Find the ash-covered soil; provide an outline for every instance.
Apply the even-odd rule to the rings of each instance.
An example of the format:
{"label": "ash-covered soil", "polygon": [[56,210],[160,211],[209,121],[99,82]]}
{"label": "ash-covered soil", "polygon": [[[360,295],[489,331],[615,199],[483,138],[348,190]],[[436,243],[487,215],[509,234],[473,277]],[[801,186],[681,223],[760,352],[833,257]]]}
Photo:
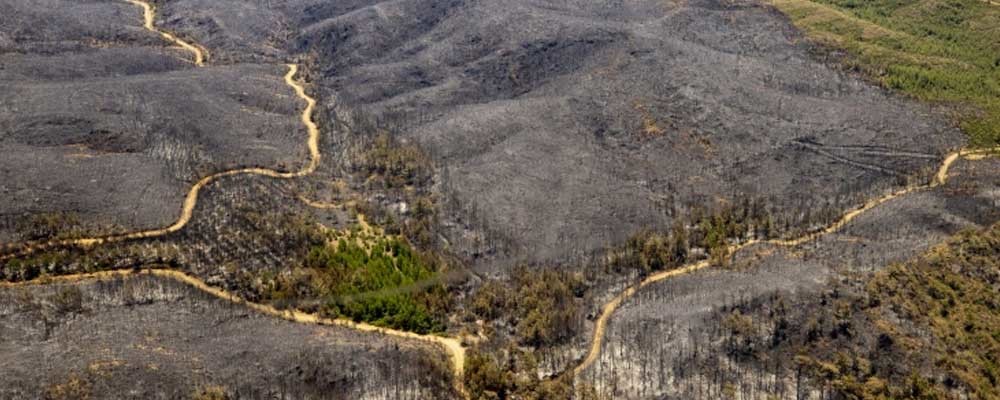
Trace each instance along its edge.
{"label": "ash-covered soil", "polygon": [[817,60],[821,55],[775,10],[758,2],[709,0],[679,1],[639,0],[604,2],[561,0],[534,1],[432,0],[321,2],[171,0],[162,2],[163,24],[209,45],[221,60],[279,59],[289,54],[306,54],[312,61],[314,79],[328,106],[343,117],[361,111],[429,150],[440,165],[439,189],[459,205],[451,211],[449,240],[461,251],[476,257],[463,239],[471,231],[487,231],[498,240],[499,254],[487,262],[560,260],[620,241],[642,227],[662,228],[694,206],[717,204],[739,193],[766,199],[775,210],[797,217],[807,209],[846,209],[910,177],[923,180],[945,151],[962,145],[964,137],[932,109],[899,99]]}
{"label": "ash-covered soil", "polygon": [[0,243],[32,239],[19,233],[17,227],[45,214],[73,215],[76,223],[107,233],[109,226],[123,231],[166,226],[177,218],[181,202],[191,183],[211,173],[243,166],[261,166],[283,170],[298,170],[306,160],[305,130],[298,118],[304,105],[282,79],[288,68],[279,64],[245,64],[197,68],[190,63],[191,53],[171,48],[158,35],[143,28],[141,9],[125,2],[4,1],[0,8],[0,114],[0,213]]}
{"label": "ash-covered soil", "polygon": [[[623,304],[611,320],[600,359],[580,377],[581,381],[592,382],[600,392],[616,398],[650,398],[664,395],[670,398],[689,398],[702,392],[713,382],[710,376],[694,375],[683,365],[698,352],[715,351],[712,343],[705,342],[716,322],[711,319],[717,310],[724,306],[767,298],[774,295],[807,297],[829,290],[829,281],[844,279],[844,274],[867,273],[910,259],[964,229],[987,227],[1000,220],[1000,179],[995,172],[1000,169],[1000,159],[957,162],[947,184],[932,190],[913,193],[880,206],[854,220],[841,231],[796,248],[782,248],[769,245],[757,245],[737,253],[728,269],[714,268],[666,280],[643,289]],[[792,360],[778,360],[791,366]],[[733,355],[717,354],[723,358]]]}
{"label": "ash-covered soil", "polygon": [[[713,208],[736,198],[760,199],[777,219],[808,229],[813,214],[839,214],[895,186],[928,179],[945,152],[965,142],[939,111],[892,95],[832,66],[837,58],[810,45],[777,11],[757,1],[567,0],[287,0],[158,0],[156,24],[209,49],[209,67],[195,68],[188,54],[142,28],[140,8],[116,1],[0,0],[0,225],[0,244],[35,238],[21,228],[56,212],[55,226],[77,225],[103,232],[165,226],[172,222],[191,182],[210,173],[241,166],[296,170],[306,158],[300,102],[282,81],[285,62],[302,62],[324,126],[324,175],[290,183],[249,176],[226,177],[206,187],[190,225],[167,236],[101,247],[117,268],[165,261],[250,299],[263,273],[279,274],[301,259],[310,234],[295,214],[300,193],[339,173],[337,163],[349,163],[340,135],[366,120],[420,146],[434,157],[447,248],[488,270],[525,262],[573,264],[575,258],[618,243],[644,227],[666,229],[698,208]],[[35,398],[54,390],[85,390],[145,398],[152,394],[186,396],[213,385],[263,396],[326,394],[391,398],[433,397],[445,382],[438,353],[370,336],[274,321],[210,299],[170,282],[143,277],[135,290],[122,283],[81,285],[81,307],[62,310],[64,285],[4,293],[10,301],[0,303],[0,361],[11,397]],[[691,350],[713,309],[741,298],[817,290],[838,271],[868,271],[908,257],[961,228],[997,221],[997,162],[961,163],[947,186],[895,200],[855,220],[844,231],[794,250],[760,246],[738,254],[732,271],[708,270],[648,287],[614,315],[601,361],[582,376],[613,398],[684,395],[703,381],[678,384],[669,368]],[[93,266],[85,259],[40,259],[49,273],[78,272]],[[571,365],[578,354],[564,354],[548,364]],[[335,226],[340,214],[319,211]],[[47,364],[56,355],[68,362]]]}
{"label": "ash-covered soil", "polygon": [[305,325],[264,316],[244,307],[211,296],[174,280],[145,275],[109,280],[0,289],[0,397],[7,399],[72,398],[144,399],[191,398],[196,394],[214,391],[226,393],[232,398],[414,399],[449,398],[451,378],[447,361],[439,350],[428,345],[337,327]]}

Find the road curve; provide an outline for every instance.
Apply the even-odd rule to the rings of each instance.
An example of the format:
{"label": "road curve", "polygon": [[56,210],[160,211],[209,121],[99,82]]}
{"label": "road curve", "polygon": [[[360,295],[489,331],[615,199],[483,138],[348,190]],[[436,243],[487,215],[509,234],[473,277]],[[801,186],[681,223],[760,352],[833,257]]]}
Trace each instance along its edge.
{"label": "road curve", "polygon": [[[298,72],[298,64],[288,64],[289,70],[284,80],[307,105],[300,118],[308,129],[309,163],[299,171],[285,172],[261,168],[249,168],[229,170],[204,177],[192,186],[186,197],[179,217],[175,223],[165,228],[92,238],[84,238],[25,244],[23,250],[0,257],[0,261],[23,256],[49,248],[76,246],[86,247],[109,243],[162,236],[180,230],[190,222],[201,190],[218,179],[236,175],[257,175],[281,179],[297,178],[313,173],[320,163],[319,138],[320,132],[312,117],[317,101],[308,95],[302,85],[294,79]],[[280,310],[268,305],[248,302],[233,294],[211,286],[196,278],[176,270],[153,269],[146,272],[153,275],[179,280],[224,300],[244,304],[261,313],[301,323],[344,326],[363,331],[383,333],[387,335],[431,342],[442,346],[449,354],[458,378],[464,370],[465,350],[458,339],[394,330],[346,320],[325,318],[294,310]],[[915,191],[936,187],[946,182],[950,166],[964,155],[978,158],[991,155],[1000,148],[952,152],[945,158],[935,178],[927,184],[908,187],[868,202],[862,206],[843,215],[841,219],[824,229],[793,239],[753,240],[730,246],[730,254],[752,245],[763,243],[781,246],[794,247],[839,230],[855,218],[882,204]],[[586,357],[572,369],[574,374],[580,374],[595,362],[599,355],[610,318],[623,302],[645,286],[673,277],[689,273],[712,266],[707,259],[654,274],[631,286],[604,305],[596,322],[590,348]],[[124,0],[142,8],[144,12],[144,27],[193,54],[193,64],[204,67],[206,57],[203,49],[155,27],[155,9],[149,2],[138,0]],[[130,269],[42,278],[32,281],[17,283],[1,282],[0,287],[46,283],[67,282],[106,278],[134,274]],[[1000,3],[988,1],[996,6]]]}
{"label": "road curve", "polygon": [[[459,378],[464,368],[465,350],[459,339],[433,335],[424,335],[340,319],[327,318],[295,310],[281,310],[269,305],[246,301],[237,295],[209,285],[200,279],[180,271],[168,269],[148,269],[139,271],[129,270],[115,270],[81,274],[45,277],[23,282],[0,282],[0,288],[6,288],[61,283],[73,283],[94,280],[104,280],[145,274],[177,280],[225,301],[244,305],[259,313],[297,323],[336,326],[341,326],[365,332],[373,332],[390,336],[427,342],[440,346],[446,351],[452,364],[453,370],[457,372]],[[462,391],[461,385],[457,388]]]}
{"label": "road curve", "polygon": [[[223,171],[202,178],[191,187],[186,196],[178,219],[171,225],[164,228],[107,236],[48,241],[22,244],[22,249],[0,257],[0,261],[26,256],[38,251],[61,247],[89,247],[109,243],[162,236],[179,231],[187,225],[192,218],[201,190],[221,178],[238,175],[255,175],[281,179],[290,179],[307,176],[315,172],[321,162],[321,153],[319,148],[320,130],[312,117],[317,103],[315,99],[307,94],[303,85],[294,79],[300,70],[298,64],[288,64],[288,71],[284,77],[284,81],[306,105],[301,115],[301,121],[308,131],[307,145],[310,157],[307,164],[298,171],[285,172],[262,168],[246,168]],[[467,397],[461,378],[464,370],[465,350],[459,339],[433,335],[423,335],[340,319],[325,318],[295,310],[279,310],[269,305],[247,302],[236,295],[211,286],[196,278],[176,270],[154,269],[147,273],[181,281],[224,300],[244,304],[259,312],[294,322],[341,326],[367,332],[375,332],[392,336],[434,343],[442,347],[449,356],[456,379],[455,386],[460,393]],[[155,18],[154,9],[149,2],[137,0],[124,0],[129,3],[142,7],[144,11],[144,27],[194,54],[194,65],[204,66],[206,52],[198,46],[180,39],[174,35],[156,28],[153,23]],[[18,283],[0,282],[0,287],[61,282],[73,282],[92,279],[102,279],[133,274],[131,270],[118,270],[92,273],[40,278],[32,281]]]}
{"label": "road curve", "polygon": [[154,26],[155,14],[154,6],[145,1],[135,0],[124,0],[129,3],[138,6],[142,8],[144,13],[144,27],[148,30],[155,32],[168,41],[176,44],[188,51],[192,52],[194,56],[193,63],[197,66],[203,66],[206,58],[204,50],[192,43],[187,42],[166,31],[160,30]]}
{"label": "road curve", "polygon": [[36,252],[53,248],[66,247],[90,247],[103,244],[163,236],[180,230],[189,223],[197,204],[200,192],[208,185],[222,178],[238,175],[255,175],[281,179],[289,179],[306,176],[314,172],[320,163],[321,155],[319,149],[319,140],[320,132],[317,125],[311,118],[317,101],[305,93],[304,87],[298,82],[293,79],[298,72],[298,64],[288,64],[289,69],[284,78],[287,85],[293,88],[298,97],[304,100],[307,106],[302,112],[301,120],[307,128],[308,134],[307,144],[310,154],[310,158],[307,164],[302,169],[292,172],[283,172],[262,168],[246,168],[224,171],[207,176],[201,179],[190,188],[183,203],[179,217],[172,225],[162,228],[115,235],[86,238],[59,240],[37,243],[26,243],[21,250],[0,257],[0,261],[26,256]]}
{"label": "road curve", "polygon": [[[943,185],[947,181],[950,168],[958,159],[977,160],[1000,153],[1000,147],[982,149],[962,150],[950,153],[944,158],[936,174],[929,183],[907,187],[869,201],[863,205],[844,214],[840,219],[823,229],[792,239],[750,240],[746,242],[729,246],[728,254],[733,254],[744,248],[758,244],[768,244],[785,247],[794,247],[817,239],[825,235],[836,232],[861,215],[880,205],[913,192],[929,189]],[[580,375],[598,359],[602,348],[607,326],[614,313],[624,301],[631,297],[641,288],[660,281],[710,267],[710,260],[701,260],[678,268],[653,274],[638,283],[627,288],[604,305],[595,323],[592,339],[587,355],[571,369],[574,375]]]}
{"label": "road curve", "polygon": [[[308,163],[301,170],[293,172],[283,172],[261,168],[247,168],[224,171],[204,177],[190,188],[183,203],[179,218],[171,225],[163,228],[116,235],[27,243],[20,244],[22,248],[0,257],[0,261],[26,256],[36,252],[53,248],[74,246],[87,247],[109,243],[162,236],[180,230],[189,223],[197,203],[199,194],[202,189],[220,178],[243,174],[264,176],[281,179],[289,179],[309,175],[318,168],[321,158],[319,147],[320,130],[312,117],[317,101],[307,94],[303,85],[295,80],[299,67],[295,64],[288,64],[288,71],[284,78],[286,84],[291,87],[299,98],[305,101],[306,106],[301,115],[301,121],[307,129],[308,134],[307,145],[310,155]],[[155,18],[153,5],[145,1],[135,0],[124,0],[129,3],[142,7],[144,11],[144,27],[179,45],[194,54],[194,63],[199,66],[204,66],[205,54],[199,47],[178,38],[174,35],[156,28],[153,23]]]}

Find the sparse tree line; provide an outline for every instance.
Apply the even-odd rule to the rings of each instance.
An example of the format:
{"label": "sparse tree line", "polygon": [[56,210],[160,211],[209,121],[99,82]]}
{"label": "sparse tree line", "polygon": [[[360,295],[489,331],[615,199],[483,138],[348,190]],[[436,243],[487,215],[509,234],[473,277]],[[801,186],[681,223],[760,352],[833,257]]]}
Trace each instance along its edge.
{"label": "sparse tree line", "polygon": [[[389,296],[390,301],[352,309],[339,298],[413,284],[428,277],[422,268],[400,280],[375,278],[356,282],[360,287],[344,287],[341,279],[361,271],[378,275],[398,267],[397,262],[344,246],[344,252],[330,250],[309,219],[285,211],[274,201],[245,188],[224,193],[208,191],[206,197],[217,201],[199,209],[192,226],[171,237],[89,250],[58,250],[6,263],[0,272],[0,279],[27,280],[43,275],[158,264],[190,269],[251,300],[326,312],[421,332],[441,331],[455,296],[467,301],[457,307],[465,312],[466,324],[481,319],[491,342],[474,352],[465,382],[479,398],[558,398],[571,390],[583,397],[589,388],[572,388],[570,379],[549,380],[553,367],[540,369],[547,352],[565,352],[564,346],[585,330],[584,317],[596,307],[594,289],[617,277],[636,279],[707,257],[719,266],[727,265],[729,245],[747,240],[772,238],[826,225],[839,217],[848,198],[838,198],[824,204],[805,204],[796,212],[773,213],[763,200],[744,196],[712,209],[689,207],[687,213],[674,210],[670,215],[682,215],[668,231],[645,230],[588,262],[578,271],[537,267],[516,269],[505,280],[488,282],[463,294],[436,284],[412,294]],[[352,187],[370,197],[358,209],[393,234],[400,234],[408,240],[388,246],[411,245],[441,264],[455,264],[442,240],[441,207],[469,208],[467,228],[483,232],[485,252],[502,247],[505,234],[489,231],[489,222],[478,216],[476,206],[454,205],[454,198],[441,203],[432,187],[440,177],[430,156],[415,145],[403,142],[393,130],[406,126],[391,116],[380,119],[355,112],[347,137],[336,142],[353,177]],[[43,221],[30,236],[41,238],[59,231]],[[730,340],[726,351],[738,354],[754,341]],[[746,319],[741,315],[726,323],[745,336]],[[408,204],[407,211],[390,208],[397,203]],[[194,245],[182,251],[170,242]],[[724,382],[715,393],[729,393]],[[563,355],[553,357],[572,362],[572,356]],[[305,266],[298,271],[288,265]],[[717,372],[721,383],[725,374]]]}
{"label": "sparse tree line", "polygon": [[[372,399],[428,399],[452,393],[450,370],[446,361],[427,350],[391,345],[372,347],[346,344],[343,348],[333,347],[330,353],[320,354],[304,350],[274,349],[287,354],[273,357],[278,363],[264,365],[275,373],[263,379],[250,379],[239,373],[215,371],[208,375],[193,374],[189,378],[196,378],[176,386],[169,383],[171,364],[161,366],[167,373],[161,387],[133,387],[126,370],[142,367],[152,360],[139,354],[139,358],[132,358],[122,351],[122,364],[76,369],[60,364],[46,365],[36,384],[23,387],[5,385],[0,391],[3,397],[67,399],[113,396],[120,390],[123,394],[137,389],[178,398],[230,399],[352,399],[362,395]],[[2,340],[14,343],[50,345],[55,341],[67,346],[80,345],[70,341],[75,337],[95,343],[114,343],[118,339],[123,348],[134,342],[131,338],[156,327],[146,326],[149,316],[133,320],[136,312],[163,312],[161,308],[124,312],[123,308],[147,307],[160,303],[171,303],[169,310],[185,309],[194,315],[204,315],[205,321],[217,324],[244,320],[251,311],[241,305],[217,299],[179,282],[151,276],[133,276],[100,281],[0,289],[0,328],[4,333]],[[167,335],[157,344],[171,349],[192,338]],[[79,352],[84,359],[102,359],[100,348],[70,351],[74,356]],[[261,332],[247,331],[238,333],[246,343],[257,343],[251,338]],[[175,368],[187,374],[187,367],[181,361]],[[344,330],[335,334],[351,336],[356,333]],[[209,353],[198,355],[208,360],[216,355]]]}
{"label": "sparse tree line", "polygon": [[[537,377],[551,377],[571,365],[575,357],[566,355],[574,346],[569,343],[585,331],[583,321],[588,309],[596,311],[601,305],[596,296],[620,276],[634,282],[656,272],[673,269],[707,257],[717,266],[728,267],[730,245],[749,240],[794,237],[798,233],[822,228],[841,217],[844,199],[828,202],[818,211],[806,211],[775,216],[762,199],[738,198],[715,209],[691,208],[689,223],[677,221],[669,231],[645,230],[635,235],[620,246],[611,248],[575,269],[562,268],[518,267],[505,279],[489,281],[478,287],[465,306],[470,318],[484,321],[485,332],[491,339],[490,344],[480,347],[476,353],[483,365],[483,370],[470,369],[466,378],[476,398],[531,398],[540,387],[533,382],[561,382]],[[715,398],[742,388],[722,379],[728,373],[721,369],[710,374],[720,385],[700,398]],[[517,370],[519,352],[511,350],[531,351],[536,360],[552,359],[560,360],[544,369],[537,368],[544,362],[528,363],[533,369]],[[757,327],[744,316],[733,316],[724,322],[735,332],[756,332]],[[592,387],[574,387],[570,381],[564,382],[577,397],[601,393]],[[642,370],[651,373],[668,373],[671,367],[663,363],[664,357],[659,364],[643,364]],[[737,348],[744,343],[732,339],[720,354],[738,354]],[[710,351],[700,349],[695,352],[704,357],[718,357]],[[740,365],[732,360],[718,358],[720,365]],[[782,361],[770,358],[771,368],[782,367]],[[789,390],[781,382],[771,384]],[[533,318],[544,312],[545,318]],[[795,226],[812,227],[794,230]],[[674,368],[679,377],[686,376]],[[489,376],[476,376],[478,371]],[[701,359],[692,362],[707,364]]]}
{"label": "sparse tree line", "polygon": [[[740,399],[763,398],[836,400],[847,399],[913,399],[994,398],[1000,395],[1000,370],[997,365],[1000,354],[1000,341],[994,333],[1000,321],[1000,303],[997,299],[1000,240],[1000,225],[982,231],[966,232],[912,261],[894,265],[880,272],[838,276],[820,291],[799,293],[774,292],[766,296],[736,299],[707,316],[704,324],[690,333],[690,346],[668,358],[653,353],[638,362],[668,369],[674,378],[672,386],[656,388],[690,398],[721,398]],[[637,335],[649,335],[651,330],[631,330]]]}

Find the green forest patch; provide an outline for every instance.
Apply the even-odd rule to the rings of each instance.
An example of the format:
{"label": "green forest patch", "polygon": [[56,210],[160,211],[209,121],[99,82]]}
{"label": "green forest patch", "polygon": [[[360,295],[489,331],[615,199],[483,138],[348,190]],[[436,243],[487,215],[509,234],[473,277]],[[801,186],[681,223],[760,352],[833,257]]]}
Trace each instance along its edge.
{"label": "green forest patch", "polygon": [[414,249],[404,238],[385,234],[381,229],[373,228],[360,217],[357,225],[344,231],[327,230],[326,241],[312,245],[302,263],[287,274],[260,277],[269,286],[264,292],[265,300],[279,304],[291,304],[310,312],[317,312],[330,317],[345,318],[374,325],[425,334],[444,331],[444,324],[450,305],[449,294],[442,281],[442,262],[437,258]]}
{"label": "green forest patch", "polygon": [[433,265],[401,239],[382,237],[373,240],[368,247],[358,241],[341,238],[334,244],[320,245],[312,248],[306,260],[306,267],[320,272],[323,276],[322,294],[327,298],[325,312],[359,321],[421,333],[425,333],[443,330],[443,323],[434,315],[432,302],[445,295],[443,287],[434,282],[437,272]]}
{"label": "green forest patch", "polygon": [[845,62],[849,68],[859,70],[886,87],[897,90],[922,100],[957,106],[960,126],[969,136],[973,146],[990,146],[1000,143],[1000,6],[977,0],[773,0],[772,4],[785,14],[812,39],[829,46],[846,50],[849,54]]}

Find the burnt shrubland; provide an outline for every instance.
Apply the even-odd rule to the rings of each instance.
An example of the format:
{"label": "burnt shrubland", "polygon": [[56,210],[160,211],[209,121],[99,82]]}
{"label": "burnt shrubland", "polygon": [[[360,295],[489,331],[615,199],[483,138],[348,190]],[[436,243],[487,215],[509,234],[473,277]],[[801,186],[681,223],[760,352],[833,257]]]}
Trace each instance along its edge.
{"label": "burnt shrubland", "polygon": [[749,393],[771,393],[784,397],[807,394],[824,398],[948,398],[965,394],[980,398],[996,396],[996,340],[990,333],[998,315],[994,297],[997,272],[996,257],[997,226],[982,230],[965,232],[909,262],[893,265],[880,272],[836,281],[815,296],[801,296],[778,293],[766,297],[744,300],[718,310],[711,318],[708,345],[684,364],[696,367],[681,374],[711,376],[713,367],[716,385],[736,387]]}
{"label": "burnt shrubland", "polygon": [[[0,395],[6,398],[108,398],[161,396],[184,398],[211,395],[234,399],[284,398],[369,398],[373,399],[448,398],[452,390],[447,362],[435,348],[337,327],[312,326],[276,320],[240,306],[213,297],[169,279],[141,275],[104,281],[1,289],[0,324],[4,333],[3,357]],[[52,363],[49,354],[59,354],[60,363]],[[88,343],[81,346],[81,337]]]}
{"label": "burnt shrubland", "polygon": [[[959,161],[947,184],[934,190],[914,193],[871,210],[838,231],[792,249],[760,244],[734,253],[726,266],[676,277],[639,290],[612,318],[599,361],[577,378],[578,383],[592,384],[596,393],[616,398],[646,398],[665,395],[687,398],[852,398],[876,398],[880,394],[894,398],[924,398],[934,391],[949,395],[975,390],[988,380],[990,361],[953,356],[977,337],[975,328],[990,324],[977,319],[969,324],[967,314],[952,314],[971,306],[958,303],[989,304],[972,298],[989,291],[960,289],[990,282],[990,263],[975,257],[987,257],[994,228],[986,229],[1000,218],[996,212],[997,160]],[[934,246],[957,234],[948,251]],[[970,336],[945,331],[968,325]],[[930,263],[936,253],[946,261]],[[915,260],[914,254],[927,254]]]}
{"label": "burnt shrubland", "polygon": [[[215,41],[219,53],[302,55],[313,72],[310,78],[338,119],[348,120],[360,111],[376,121],[393,121],[396,140],[423,148],[436,165],[442,232],[456,253],[493,272],[492,266],[506,271],[518,261],[545,264],[581,261],[597,249],[620,244],[644,228],[668,232],[677,220],[686,222],[695,208],[712,208],[746,197],[764,200],[782,229],[808,230],[816,220],[836,215],[894,187],[926,180],[944,152],[963,143],[962,135],[932,109],[893,96],[819,59],[811,47],[776,10],[756,2],[585,2],[562,0],[526,2],[408,0],[400,2],[360,1],[331,5],[302,0],[284,3],[178,0],[164,3],[162,22],[203,42]],[[273,23],[288,29],[282,40],[260,38]],[[259,26],[235,19],[227,10],[239,8],[247,21],[264,21]],[[215,30],[193,22],[209,18],[228,28]]]}
{"label": "burnt shrubland", "polygon": [[[317,106],[323,161],[314,174],[290,181],[243,175],[223,177],[204,188],[189,225],[168,235],[103,245],[52,248],[0,262],[0,279],[20,281],[61,274],[158,266],[179,269],[248,300],[408,330],[473,335],[464,382],[475,398],[854,398],[955,396],[990,397],[998,375],[991,334],[994,228],[967,234],[915,261],[902,263],[962,229],[980,229],[997,221],[996,161],[958,161],[948,184],[906,196],[869,211],[840,230],[792,249],[759,243],[731,254],[731,246],[757,239],[793,238],[821,229],[870,198],[931,180],[943,156],[966,141],[943,107],[971,100],[961,126],[980,143],[991,142],[990,60],[969,55],[996,47],[970,35],[958,20],[987,33],[988,18],[947,2],[918,2],[937,11],[916,31],[895,4],[730,1],[438,0],[379,1],[156,0],[156,25],[209,50],[208,67],[194,68],[188,54],[141,27],[140,9],[122,2],[10,1],[1,5],[0,50],[0,196],[0,255],[15,252],[18,242],[92,236],[168,226],[193,181],[238,166],[297,171],[308,158],[299,100],[281,80],[285,63],[297,63]],[[452,396],[446,365],[432,348],[339,329],[288,324],[215,300],[176,283],[141,277],[128,280],[3,289],[0,319],[12,364],[2,365],[10,397],[80,397],[100,393],[135,393],[204,398],[434,398]],[[583,357],[603,304],[643,278],[703,260],[713,267],[642,288],[611,319],[599,359],[578,377],[566,372]],[[792,24],[825,34],[834,47],[876,31],[873,43],[852,44],[848,57],[806,39]],[[929,106],[885,91],[886,87],[947,104]],[[907,55],[905,65],[886,63],[889,47]],[[48,365],[40,355],[64,354],[66,363]],[[971,42],[952,54],[946,43]]]}

